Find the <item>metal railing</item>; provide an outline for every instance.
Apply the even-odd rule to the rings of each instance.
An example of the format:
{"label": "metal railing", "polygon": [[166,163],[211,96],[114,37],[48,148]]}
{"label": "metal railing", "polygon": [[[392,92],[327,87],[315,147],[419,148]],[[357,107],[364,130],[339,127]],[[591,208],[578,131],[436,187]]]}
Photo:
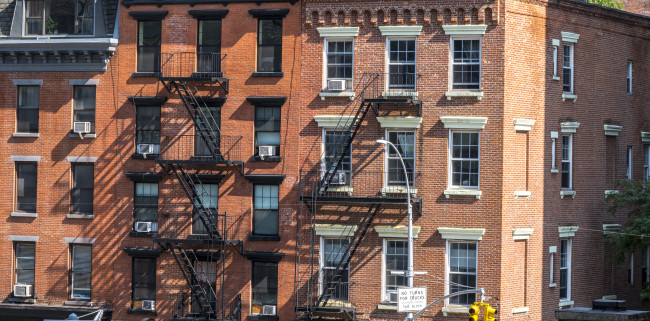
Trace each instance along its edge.
{"label": "metal railing", "polygon": [[[329,185],[321,190],[321,180],[323,179],[325,171],[321,170],[306,172],[301,171],[300,192],[300,196],[307,197],[318,195],[318,197],[353,198],[379,198],[406,199],[406,188],[403,177],[402,171],[369,171],[365,170],[356,172],[338,170]],[[420,183],[420,178],[421,174],[418,172],[409,172],[409,180],[411,184],[411,194],[415,194]]]}
{"label": "metal railing", "polygon": [[161,67],[161,76],[167,78],[218,78],[223,76],[222,71],[222,61],[225,56],[217,52],[177,52],[175,53],[160,53],[161,57],[160,61]]}
{"label": "metal railing", "polygon": [[187,135],[167,136],[162,142],[160,159],[170,161],[192,161],[203,162],[238,161],[243,161],[242,146],[242,142],[243,136],[228,136],[222,135],[218,137],[218,144],[220,147],[218,151],[219,157],[215,159],[211,153],[207,144],[198,133],[193,135]]}
{"label": "metal railing", "polygon": [[[158,208],[157,231],[159,238],[182,239],[209,240],[209,235],[207,229],[200,219],[191,203],[184,202],[182,203],[174,203],[160,204]],[[229,216],[225,214],[219,213],[217,209],[212,209],[210,219],[215,223],[219,230],[218,232],[225,240],[229,235],[229,230],[232,224],[238,220],[238,216]]]}
{"label": "metal railing", "polygon": [[[225,299],[221,307],[221,298],[216,298],[215,296],[216,301],[212,302],[214,305],[215,315],[209,317],[223,320],[236,321],[241,321],[241,294],[236,295],[227,301]],[[184,292],[180,293],[170,294],[168,296],[173,306],[173,315],[172,319],[176,318],[180,319],[188,317],[200,317],[199,314],[192,311],[192,297],[190,293]]]}
{"label": "metal railing", "polygon": [[361,99],[375,99],[398,98],[413,98],[417,93],[417,82],[420,75],[413,73],[363,73],[360,83],[361,89]]}

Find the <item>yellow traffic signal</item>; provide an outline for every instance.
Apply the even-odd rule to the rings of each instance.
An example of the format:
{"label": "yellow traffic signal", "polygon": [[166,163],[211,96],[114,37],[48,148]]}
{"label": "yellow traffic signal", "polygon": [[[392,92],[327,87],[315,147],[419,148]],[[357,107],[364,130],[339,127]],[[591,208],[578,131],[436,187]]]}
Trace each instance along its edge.
{"label": "yellow traffic signal", "polygon": [[479,319],[479,315],[480,309],[479,305],[473,304],[472,304],[469,309],[469,315],[470,315],[468,320],[471,321],[478,321]]}
{"label": "yellow traffic signal", "polygon": [[490,305],[486,305],[484,311],[484,317],[483,321],[496,321],[495,314],[496,316],[497,311],[496,309],[491,307]]}

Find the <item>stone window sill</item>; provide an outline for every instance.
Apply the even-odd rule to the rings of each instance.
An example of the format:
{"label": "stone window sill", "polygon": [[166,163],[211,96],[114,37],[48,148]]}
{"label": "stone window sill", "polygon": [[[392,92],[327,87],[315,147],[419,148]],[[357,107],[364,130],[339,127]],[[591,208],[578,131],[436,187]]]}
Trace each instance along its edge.
{"label": "stone window sill", "polygon": [[354,100],[355,96],[355,93],[351,91],[323,91],[318,94],[321,98],[321,100],[324,100],[329,97],[334,98],[342,98],[340,97],[346,98],[346,97],[350,99],[350,100]]}
{"label": "stone window sill", "polygon": [[397,306],[396,304],[388,303],[382,303],[377,306],[377,309],[382,310],[386,310],[397,311]]}
{"label": "stone window sill", "polygon": [[[381,192],[382,196],[386,196],[386,194],[406,194],[407,190],[405,186],[389,186],[381,189]],[[411,188],[410,191],[412,196],[415,196],[418,192],[418,190],[414,188]]]}
{"label": "stone window sill", "polygon": [[563,93],[562,96],[562,101],[571,100],[575,102],[577,99],[577,95],[569,93]]}
{"label": "stone window sill", "polygon": [[560,196],[562,199],[566,196],[571,196],[571,198],[575,198],[576,194],[576,191],[572,190],[561,190],[560,192]]}
{"label": "stone window sill", "polygon": [[448,316],[446,315],[450,313],[453,314],[460,314],[469,315],[469,307],[463,306],[444,306],[446,307],[442,307],[441,311],[443,312],[443,316]]}
{"label": "stone window sill", "polygon": [[36,213],[18,212],[13,212],[9,215],[12,217],[27,217],[34,218],[38,217],[38,214]]}
{"label": "stone window sill", "polygon": [[563,307],[572,306],[574,305],[574,301],[570,300],[560,300],[559,305],[559,307]]}
{"label": "stone window sill", "polygon": [[131,158],[134,159],[155,160],[160,156],[157,154],[144,154],[134,153]]}
{"label": "stone window sill", "polygon": [[71,138],[78,138],[83,139],[88,138],[96,138],[96,134],[94,133],[82,134],[83,136],[83,138],[81,138],[79,134],[74,133],[70,132],[68,136]]}
{"label": "stone window sill", "polygon": [[280,162],[282,161],[282,157],[280,156],[267,156],[263,158],[262,157],[258,155],[255,155],[251,157],[250,161],[255,162]]}
{"label": "stone window sill", "polygon": [[447,98],[447,100],[451,100],[452,98],[469,97],[475,97],[478,101],[482,100],[483,96],[483,92],[481,91],[460,91],[451,90],[453,91],[448,91],[444,94]]}
{"label": "stone window sill", "polygon": [[76,219],[94,219],[94,214],[84,214],[74,213],[70,213],[66,215],[67,218]]}
{"label": "stone window sill", "polygon": [[91,302],[90,299],[76,299],[72,300],[69,300],[64,302],[64,305],[73,306],[91,306]]}
{"label": "stone window sill", "polygon": [[331,185],[327,187],[327,192],[342,193],[347,193],[349,197],[350,196],[351,196],[354,191],[354,188],[349,186],[331,186]]}
{"label": "stone window sill", "polygon": [[529,307],[525,306],[524,307],[520,307],[514,308],[512,310],[512,314],[519,314],[528,313],[529,311]]}
{"label": "stone window sill", "polygon": [[515,198],[530,198],[531,194],[531,192],[529,191],[514,191],[514,194]]}
{"label": "stone window sill", "polygon": [[285,73],[281,72],[253,72],[252,75],[254,77],[283,77]]}
{"label": "stone window sill", "polygon": [[448,189],[444,191],[445,198],[450,198],[451,195],[457,196],[474,196],[477,198],[475,199],[480,199],[482,195],[482,191],[481,191],[477,189]]}
{"label": "stone window sill", "polygon": [[158,233],[156,232],[142,232],[130,231],[129,234],[129,236],[136,237],[142,237],[153,238],[158,237]]}
{"label": "stone window sill", "polygon": [[132,75],[132,77],[158,77],[162,74],[159,72],[134,72]]}
{"label": "stone window sill", "polygon": [[382,97],[388,98],[395,97],[410,97],[416,99],[419,97],[419,93],[416,91],[391,91],[387,92],[382,92]]}
{"label": "stone window sill", "polygon": [[22,138],[36,138],[40,137],[40,133],[30,133],[16,132],[12,134],[13,137]]}
{"label": "stone window sill", "polygon": [[279,236],[275,236],[257,235],[250,235],[248,238],[249,241],[280,241],[281,239],[281,237]]}

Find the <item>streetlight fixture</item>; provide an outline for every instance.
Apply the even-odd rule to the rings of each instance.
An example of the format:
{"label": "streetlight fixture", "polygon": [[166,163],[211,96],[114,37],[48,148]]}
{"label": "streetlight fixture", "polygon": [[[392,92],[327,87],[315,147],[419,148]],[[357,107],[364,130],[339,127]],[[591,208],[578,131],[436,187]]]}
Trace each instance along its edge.
{"label": "streetlight fixture", "polygon": [[[412,229],[412,220],[413,222],[412,212],[410,182],[409,183],[408,173],[404,161],[401,154],[395,145],[389,141],[384,139],[377,139],[376,143],[389,146],[393,148],[399,157],[404,172],[406,184],[407,200],[408,224],[408,264],[406,274],[409,288],[413,288],[414,264],[414,249]],[[410,321],[413,320],[413,315],[412,311],[407,313],[406,321]]]}

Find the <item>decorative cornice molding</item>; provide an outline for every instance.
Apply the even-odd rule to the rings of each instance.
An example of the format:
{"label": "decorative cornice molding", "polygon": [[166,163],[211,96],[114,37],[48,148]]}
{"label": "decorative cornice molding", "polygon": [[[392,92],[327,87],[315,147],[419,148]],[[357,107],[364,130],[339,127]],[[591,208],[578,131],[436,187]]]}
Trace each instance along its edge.
{"label": "decorative cornice molding", "polygon": [[525,240],[529,239],[531,234],[534,232],[534,228],[514,228],[512,232],[513,232],[513,240]]}
{"label": "decorative cornice molding", "polygon": [[579,34],[570,32],[561,32],[562,40],[564,42],[577,43],[578,40],[580,36]]}
{"label": "decorative cornice molding", "polygon": [[68,156],[66,160],[71,163],[93,163],[97,162],[98,158],[97,157],[93,157],[75,156]]}
{"label": "decorative cornice molding", "polygon": [[314,116],[314,120],[318,123],[318,127],[325,127],[329,128],[340,127],[349,127],[351,124],[354,118],[353,116],[328,115],[327,115],[318,115]]}
{"label": "decorative cornice molding", "polygon": [[11,160],[14,162],[40,162],[41,158],[41,156],[11,156]]}
{"label": "decorative cornice molding", "polygon": [[643,143],[650,143],[650,132],[641,132],[641,138]]}
{"label": "decorative cornice molding", "polygon": [[515,131],[525,131],[527,132],[531,130],[535,122],[535,120],[529,119],[514,119],[514,127]]}
{"label": "decorative cornice molding", "polygon": [[81,244],[93,244],[97,241],[96,240],[95,238],[86,238],[70,237],[66,237],[64,238],[66,243]]}
{"label": "decorative cornice molding", "polygon": [[13,242],[38,242],[39,238],[39,236],[34,236],[14,235],[9,235],[9,240]]}
{"label": "decorative cornice molding", "polygon": [[193,18],[198,19],[222,19],[228,14],[229,10],[227,9],[210,9],[208,10],[189,10],[188,12]]}
{"label": "decorative cornice molding", "polygon": [[443,239],[464,240],[481,240],[486,230],[482,228],[459,228],[439,227],[438,231],[441,235]]}
{"label": "decorative cornice molding", "polygon": [[621,227],[621,224],[602,224],[603,234],[606,235],[614,234],[616,232],[620,231]]}
{"label": "decorative cornice molding", "polygon": [[406,117],[385,116],[383,117],[376,117],[382,128],[419,128],[422,122],[423,117],[414,117],[410,116]]}
{"label": "decorative cornice molding", "polygon": [[561,238],[574,237],[579,228],[578,226],[560,226],[558,227],[559,237]]}
{"label": "decorative cornice molding", "polygon": [[443,123],[445,128],[452,129],[480,129],[480,130],[484,129],[488,119],[487,117],[475,117],[453,116],[443,116],[439,118]]}
{"label": "decorative cornice molding", "polygon": [[481,35],[485,34],[488,25],[443,25],[443,29],[446,35]]}
{"label": "decorative cornice molding", "polygon": [[[375,226],[375,230],[378,234],[380,238],[408,238],[408,226]],[[417,238],[421,229],[421,226],[413,226],[412,235],[413,233],[413,238]]]}
{"label": "decorative cornice molding", "polygon": [[562,122],[561,124],[560,122],[561,132],[564,133],[576,133],[577,128],[581,125],[580,124],[579,122]]}
{"label": "decorative cornice molding", "polygon": [[285,18],[287,14],[288,14],[290,10],[288,9],[249,9],[249,14],[256,18]]}
{"label": "decorative cornice molding", "polygon": [[69,82],[70,85],[75,86],[95,86],[99,85],[100,80],[98,79],[70,79]]}
{"label": "decorative cornice molding", "polygon": [[359,32],[359,27],[320,27],[316,29],[321,37],[356,37]]}
{"label": "decorative cornice molding", "polygon": [[319,236],[347,237],[353,236],[357,229],[357,225],[350,225],[328,224],[315,224],[315,234]]}
{"label": "decorative cornice molding", "polygon": [[382,36],[418,36],[421,32],[423,26],[380,26],[379,28],[381,32]]}
{"label": "decorative cornice molding", "polygon": [[607,136],[618,136],[623,127],[618,125],[606,124],[604,124],[604,134]]}

